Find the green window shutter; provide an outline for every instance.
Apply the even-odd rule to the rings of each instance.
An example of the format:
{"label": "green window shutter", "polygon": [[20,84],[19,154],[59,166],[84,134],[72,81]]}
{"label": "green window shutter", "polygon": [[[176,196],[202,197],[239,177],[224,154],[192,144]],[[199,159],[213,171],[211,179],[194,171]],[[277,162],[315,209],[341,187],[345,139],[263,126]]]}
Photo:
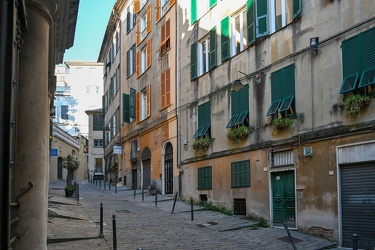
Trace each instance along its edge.
{"label": "green window shutter", "polygon": [[207,187],[208,189],[212,189],[212,167],[208,167],[207,180],[208,180],[207,183]]}
{"label": "green window shutter", "polygon": [[201,127],[205,125],[210,125],[211,123],[210,115],[211,117],[210,110],[210,102],[207,102],[203,104],[198,106],[198,127]]}
{"label": "green window shutter", "polygon": [[356,88],[357,83],[359,78],[359,74],[362,72],[360,43],[360,39],[361,39],[360,35],[356,35],[342,42],[342,54],[343,80],[342,85],[340,89],[340,94],[350,91]]}
{"label": "green window shutter", "polygon": [[302,0],[293,0],[292,5],[293,16],[292,17],[294,20],[302,11]]}
{"label": "green window shutter", "polygon": [[239,107],[241,102],[240,97],[240,92],[242,89],[240,91],[236,91],[232,90],[231,93],[231,114],[232,116],[240,113],[240,109]]}
{"label": "green window shutter", "polygon": [[288,66],[283,69],[283,86],[284,84],[283,98],[287,97],[288,96],[294,96],[295,94],[295,65],[293,64]]}
{"label": "green window shutter", "polygon": [[362,33],[362,43],[360,49],[361,49],[363,70],[359,83],[359,88],[367,86],[373,84],[375,84],[375,28],[370,28],[372,29],[367,30]]}
{"label": "green window shutter", "polygon": [[196,79],[198,76],[198,71],[197,54],[197,42],[195,42],[195,43],[191,45],[191,80]]}
{"label": "green window shutter", "polygon": [[240,93],[239,102],[239,112],[242,113],[248,111],[249,111],[249,85],[245,85],[239,92]]}
{"label": "green window shutter", "polygon": [[217,1],[218,0],[209,0],[209,7],[211,8],[216,5]]}
{"label": "green window shutter", "polygon": [[255,17],[255,0],[248,0],[246,3],[246,12],[247,22],[248,40],[248,44],[249,46],[255,42],[256,38],[256,31],[255,22],[256,24]]}
{"label": "green window shutter", "polygon": [[231,186],[232,188],[241,187],[249,187],[251,186],[250,175],[250,162],[248,159],[247,161],[235,162],[231,164]]}
{"label": "green window shutter", "polygon": [[363,66],[363,70],[366,70],[375,67],[375,28],[372,28],[362,33],[362,46],[361,46]]}
{"label": "green window shutter", "polygon": [[271,102],[275,102],[274,101],[283,99],[283,72],[282,70],[278,70],[278,71],[271,73]]}
{"label": "green window shutter", "polygon": [[123,122],[130,123],[130,108],[129,95],[127,94],[123,94],[122,102],[124,103],[122,103],[123,109]]}
{"label": "green window shutter", "polygon": [[230,20],[228,15],[227,17],[222,20],[221,23],[221,60],[223,61],[230,58]]}
{"label": "green window shutter", "polygon": [[210,59],[210,64],[209,66],[210,70],[216,66],[217,66],[217,48],[216,50],[217,44],[217,39],[216,30],[216,26],[210,30],[210,56],[209,61]]}
{"label": "green window shutter", "polygon": [[190,25],[193,25],[197,20],[197,0],[191,0],[191,14]]}
{"label": "green window shutter", "polygon": [[102,97],[102,112],[104,116],[105,114],[105,103],[106,97],[104,94]]}
{"label": "green window shutter", "polygon": [[262,0],[256,0],[256,28],[257,26],[256,33],[256,37],[261,37],[269,34],[269,28],[268,5],[268,1]]}
{"label": "green window shutter", "polygon": [[136,90],[132,88],[130,88],[130,118],[135,119],[136,119]]}
{"label": "green window shutter", "polygon": [[202,168],[198,168],[198,189],[203,189],[203,170]]}
{"label": "green window shutter", "polygon": [[131,64],[130,59],[130,54],[131,50],[128,50],[126,53],[126,67],[127,77],[131,76],[130,75],[130,68]]}

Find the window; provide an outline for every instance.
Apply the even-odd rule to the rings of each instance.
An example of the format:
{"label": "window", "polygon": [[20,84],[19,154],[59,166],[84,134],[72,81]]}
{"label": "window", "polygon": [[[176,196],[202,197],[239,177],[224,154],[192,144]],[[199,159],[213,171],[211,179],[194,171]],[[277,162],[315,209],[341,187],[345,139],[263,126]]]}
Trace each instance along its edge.
{"label": "window", "polygon": [[241,10],[239,14],[231,18],[231,25],[232,29],[231,34],[231,52],[232,56],[237,54],[247,48],[247,28],[246,15],[245,10]]}
{"label": "window", "polygon": [[127,73],[127,77],[130,77],[133,73],[134,75],[135,71],[136,67],[135,68],[136,57],[135,53],[136,53],[135,47],[135,43],[127,52],[126,57]]}
{"label": "window", "polygon": [[150,116],[150,84],[148,84],[147,87],[140,92],[137,93],[136,98],[136,118],[137,122],[143,121],[145,119],[149,116]]}
{"label": "window", "polygon": [[170,69],[168,69],[162,73],[161,76],[161,109],[165,108],[170,105]]}
{"label": "window", "polygon": [[169,11],[170,7],[174,5],[175,4],[175,0],[156,0],[156,22],[158,22],[162,16],[163,16]]}
{"label": "window", "polygon": [[250,177],[250,162],[251,161],[247,160],[246,161],[234,162],[231,163],[231,186],[232,188],[245,187],[249,187],[251,186]]}
{"label": "window", "polygon": [[222,61],[226,60],[235,55],[246,49],[247,45],[247,24],[246,19],[245,12],[244,10],[235,16],[231,17],[228,16],[221,21],[221,37],[222,57]]}
{"label": "window", "polygon": [[127,7],[127,34],[134,28],[136,21],[136,15],[134,13],[134,9],[132,5],[131,5]]}
{"label": "window", "polygon": [[217,0],[200,0],[198,5],[198,0],[191,0],[190,25],[192,25],[202,16],[211,8],[215,6],[217,2]]}
{"label": "window", "polygon": [[151,40],[150,38],[147,42],[147,44],[142,50],[137,52],[136,59],[136,67],[137,77],[138,77],[146,71],[151,65]]}
{"label": "window", "polygon": [[368,94],[374,88],[375,80],[375,48],[374,44],[375,38],[375,28],[371,28],[348,39],[342,42],[342,47],[343,81],[340,90],[340,94],[346,93],[351,91],[360,93],[361,94]]}
{"label": "window", "polygon": [[202,75],[207,72],[208,72],[209,66],[209,43],[210,41],[208,37],[204,39],[203,40],[203,41],[199,43],[198,42],[199,58],[199,67],[200,75]]}
{"label": "window", "polygon": [[217,42],[216,27],[213,27],[207,36],[203,38],[200,42],[196,42],[191,45],[191,79],[193,80],[199,76],[204,74],[210,70],[217,66]]}
{"label": "window", "polygon": [[277,166],[289,166],[294,164],[294,159],[293,150],[286,150],[284,151],[272,152],[272,160],[271,165],[276,167]]}
{"label": "window", "polygon": [[244,125],[248,126],[249,124],[249,85],[245,85],[243,88],[238,91],[231,90],[231,117],[226,127],[226,128],[230,128],[234,126],[240,125]]}
{"label": "window", "polygon": [[103,140],[101,139],[94,139],[94,148],[102,148],[103,146]]}
{"label": "window", "polygon": [[211,124],[211,113],[210,111],[211,107],[210,102],[207,102],[203,104],[198,106],[198,128],[195,133],[194,132],[193,138],[206,137],[211,138],[211,128],[210,130]]}
{"label": "window", "polygon": [[104,116],[101,114],[93,114],[93,130],[96,131],[102,131],[103,129],[104,120]]}
{"label": "window", "polygon": [[140,24],[141,40],[143,40],[145,38],[146,34],[147,18],[147,14],[146,14],[140,18]]}
{"label": "window", "polygon": [[147,54],[147,50],[146,45],[141,51],[141,63],[140,61],[141,67],[140,65],[141,69],[141,74],[145,72],[146,70],[146,66]]}
{"label": "window", "polygon": [[277,116],[279,113],[282,117],[286,117],[295,114],[295,65],[293,64],[286,67],[275,72],[271,73],[271,103],[266,116],[273,115]]}
{"label": "window", "polygon": [[161,40],[159,49],[160,51],[160,56],[164,55],[170,48],[170,19],[168,19],[163,25],[161,28]]}
{"label": "window", "polygon": [[101,172],[102,170],[102,158],[95,158],[95,172]]}
{"label": "window", "polygon": [[270,7],[271,16],[270,14],[271,20],[271,32],[274,32],[279,30],[283,27],[292,22],[292,0],[272,0],[270,3]]}
{"label": "window", "polygon": [[136,32],[137,30],[136,44],[139,45],[139,44],[147,35],[151,30],[151,3],[147,6],[147,10],[146,12],[143,16],[136,20]]}
{"label": "window", "polygon": [[[271,32],[274,32],[283,27],[289,23],[299,15],[302,11],[302,0],[271,0],[267,1],[261,0],[248,0],[246,4],[246,9],[248,41],[248,46],[254,43],[257,38],[262,37],[267,35]],[[268,13],[269,8],[267,3],[270,2],[270,8],[271,14]],[[268,23],[271,15],[271,25]]]}
{"label": "window", "polygon": [[69,110],[69,106],[65,105],[62,105],[61,108],[61,119],[63,119],[68,120],[69,118],[68,114]]}
{"label": "window", "polygon": [[123,122],[130,123],[131,120],[129,119],[135,119],[135,114],[136,92],[134,89],[130,88],[130,95],[128,94],[123,94],[122,102],[123,106]]}
{"label": "window", "polygon": [[198,190],[212,189],[212,166],[208,166],[206,167],[198,168]]}

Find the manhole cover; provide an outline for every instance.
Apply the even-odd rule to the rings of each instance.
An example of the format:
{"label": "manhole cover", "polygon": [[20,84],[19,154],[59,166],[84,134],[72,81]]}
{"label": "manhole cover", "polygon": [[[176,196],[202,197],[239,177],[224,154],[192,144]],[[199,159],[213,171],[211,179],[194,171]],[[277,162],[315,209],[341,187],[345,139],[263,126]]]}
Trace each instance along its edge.
{"label": "manhole cover", "polygon": [[128,210],[115,210],[116,213],[132,213]]}
{"label": "manhole cover", "polygon": [[[286,243],[290,243],[290,240],[288,236],[284,236],[286,237],[277,238],[280,240]],[[304,240],[297,239],[299,238],[292,237],[293,242],[296,243],[302,242]]]}

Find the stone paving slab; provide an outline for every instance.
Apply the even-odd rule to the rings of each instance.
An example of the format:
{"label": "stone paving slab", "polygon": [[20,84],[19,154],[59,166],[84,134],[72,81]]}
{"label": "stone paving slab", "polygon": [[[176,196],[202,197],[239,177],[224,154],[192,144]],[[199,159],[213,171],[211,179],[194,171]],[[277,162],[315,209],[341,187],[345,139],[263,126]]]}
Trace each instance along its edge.
{"label": "stone paving slab", "polygon": [[[54,243],[48,245],[48,249],[68,249],[72,248],[83,249],[112,249],[112,216],[116,215],[117,235],[117,249],[161,249],[165,250],[172,249],[272,249],[293,249],[292,245],[288,242],[286,230],[277,228],[257,228],[251,227],[255,222],[247,220],[242,216],[228,216],[217,212],[207,211],[201,211],[199,206],[193,206],[194,214],[194,221],[191,221],[190,204],[177,201],[173,215],[171,212],[174,200],[171,196],[158,195],[158,202],[155,208],[155,197],[144,193],[143,200],[139,189],[135,198],[133,191],[119,186],[116,194],[114,189],[110,191],[97,187],[92,184],[82,182],[80,203],[73,198],[64,197],[64,193],[57,187],[62,183],[56,183],[50,184],[54,189],[50,190],[50,211],[61,216],[67,216],[72,218],[49,217],[48,234],[49,241]],[[330,241],[296,231],[290,231],[296,242],[297,249],[325,249],[335,244]],[[104,223],[103,230],[104,238],[98,238],[99,230],[99,203],[103,203],[103,217]],[[62,242],[56,242],[60,239],[72,238],[77,240]]]}

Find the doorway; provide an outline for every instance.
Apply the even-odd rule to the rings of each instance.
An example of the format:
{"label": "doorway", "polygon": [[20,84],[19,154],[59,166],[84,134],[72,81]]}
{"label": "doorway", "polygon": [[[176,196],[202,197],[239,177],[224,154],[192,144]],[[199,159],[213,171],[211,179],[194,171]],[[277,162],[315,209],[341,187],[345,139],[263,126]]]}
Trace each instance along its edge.
{"label": "doorway", "polygon": [[165,188],[165,194],[173,194],[173,148],[171,144],[172,143],[168,143],[167,147],[166,145],[165,155],[164,160],[165,158],[164,167],[164,173],[165,179],[164,177],[165,184],[164,182]]}
{"label": "doorway", "polygon": [[274,172],[271,174],[272,196],[273,218],[273,226],[284,226],[284,222],[289,228],[296,228],[295,211],[295,180],[294,171],[284,171],[282,172]]}

